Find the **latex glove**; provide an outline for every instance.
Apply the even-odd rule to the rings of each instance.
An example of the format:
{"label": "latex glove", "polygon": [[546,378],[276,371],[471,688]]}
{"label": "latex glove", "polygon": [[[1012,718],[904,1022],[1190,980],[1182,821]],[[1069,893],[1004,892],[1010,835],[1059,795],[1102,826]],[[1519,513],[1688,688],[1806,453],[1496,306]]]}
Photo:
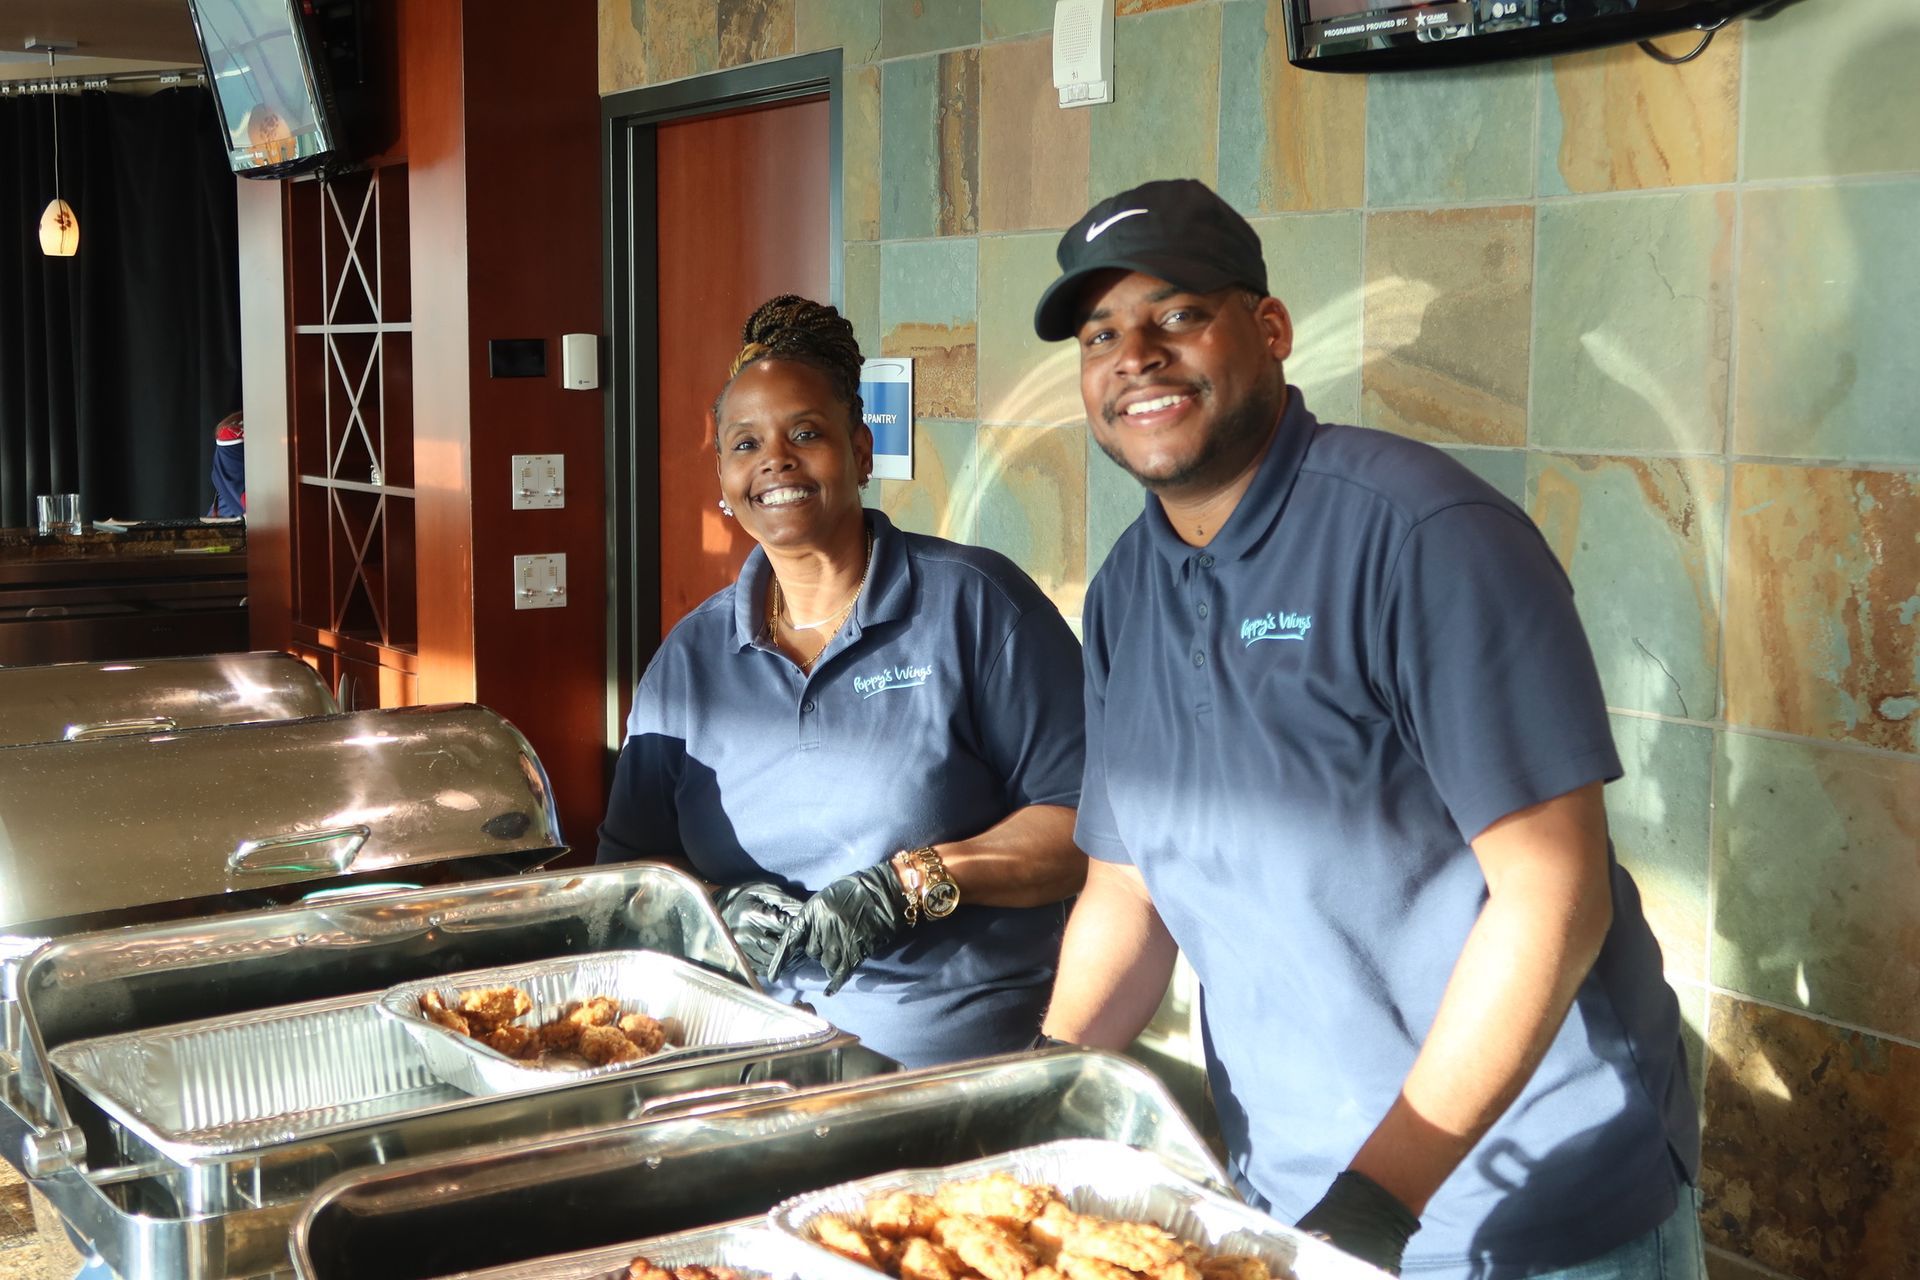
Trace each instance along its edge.
{"label": "latex glove", "polygon": [[1339,1249],[1398,1277],[1405,1245],[1419,1227],[1419,1219],[1394,1196],[1364,1174],[1349,1169],[1339,1174],[1321,1200],[1297,1223],[1299,1229],[1321,1237]]}
{"label": "latex glove", "polygon": [[828,973],[827,995],[837,993],[858,965],[896,939],[907,927],[905,913],[906,897],[889,860],[835,880],[806,901],[785,932],[770,965],[774,974],[804,954],[818,961]]}
{"label": "latex glove", "polygon": [[802,904],[799,900],[771,882],[752,881],[722,889],[716,896],[714,905],[755,971],[763,978],[771,978],[776,971],[771,962],[788,926],[798,914]]}

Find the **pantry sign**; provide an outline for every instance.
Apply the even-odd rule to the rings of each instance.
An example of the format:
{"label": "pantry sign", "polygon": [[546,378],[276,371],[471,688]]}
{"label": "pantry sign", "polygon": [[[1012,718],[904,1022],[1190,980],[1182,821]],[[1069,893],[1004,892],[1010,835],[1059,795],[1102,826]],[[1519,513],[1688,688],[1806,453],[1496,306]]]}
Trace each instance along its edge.
{"label": "pantry sign", "polygon": [[863,419],[872,433],[874,444],[873,478],[905,480],[912,478],[913,404],[912,358],[880,358],[863,361],[859,391],[863,404]]}

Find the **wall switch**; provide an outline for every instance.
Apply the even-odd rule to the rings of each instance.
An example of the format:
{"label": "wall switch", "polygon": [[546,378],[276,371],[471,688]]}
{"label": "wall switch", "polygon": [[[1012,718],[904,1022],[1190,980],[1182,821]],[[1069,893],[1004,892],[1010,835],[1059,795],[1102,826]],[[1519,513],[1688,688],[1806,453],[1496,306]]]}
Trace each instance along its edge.
{"label": "wall switch", "polygon": [[566,557],[564,553],[540,555],[522,555],[514,557],[515,609],[555,608],[566,606]]}
{"label": "wall switch", "polygon": [[512,509],[557,509],[565,506],[564,456],[560,454],[512,455],[513,480]]}

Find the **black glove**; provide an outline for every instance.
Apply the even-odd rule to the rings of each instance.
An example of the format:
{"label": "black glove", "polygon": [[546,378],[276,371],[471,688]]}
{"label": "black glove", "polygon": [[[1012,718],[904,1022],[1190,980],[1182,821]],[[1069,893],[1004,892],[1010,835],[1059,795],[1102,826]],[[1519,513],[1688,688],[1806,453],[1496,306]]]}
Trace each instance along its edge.
{"label": "black glove", "polygon": [[801,910],[801,901],[774,884],[763,881],[752,881],[722,889],[715,897],[716,908],[755,971],[763,978],[771,978],[777,970],[770,963],[788,926]]}
{"label": "black glove", "polygon": [[1324,1238],[1337,1248],[1391,1274],[1399,1275],[1405,1245],[1420,1226],[1418,1218],[1390,1193],[1366,1175],[1348,1169],[1337,1176],[1324,1196],[1298,1223],[1298,1229]]}
{"label": "black glove", "polygon": [[889,860],[835,880],[808,899],[787,928],[770,963],[770,973],[776,974],[803,953],[819,962],[828,973],[827,995],[837,992],[858,965],[893,941],[906,927],[905,894]]}

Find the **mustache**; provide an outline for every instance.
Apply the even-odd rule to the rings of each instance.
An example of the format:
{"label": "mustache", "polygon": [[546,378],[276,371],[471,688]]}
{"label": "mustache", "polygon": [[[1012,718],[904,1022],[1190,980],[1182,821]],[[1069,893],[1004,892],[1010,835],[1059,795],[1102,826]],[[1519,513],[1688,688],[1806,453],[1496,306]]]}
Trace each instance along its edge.
{"label": "mustache", "polygon": [[1171,383],[1160,380],[1122,388],[1104,402],[1101,413],[1103,421],[1110,426],[1125,416],[1117,409],[1117,403],[1120,398],[1146,386],[1164,387],[1172,394],[1206,395],[1212,388],[1210,380],[1205,378],[1197,378],[1190,381]]}

